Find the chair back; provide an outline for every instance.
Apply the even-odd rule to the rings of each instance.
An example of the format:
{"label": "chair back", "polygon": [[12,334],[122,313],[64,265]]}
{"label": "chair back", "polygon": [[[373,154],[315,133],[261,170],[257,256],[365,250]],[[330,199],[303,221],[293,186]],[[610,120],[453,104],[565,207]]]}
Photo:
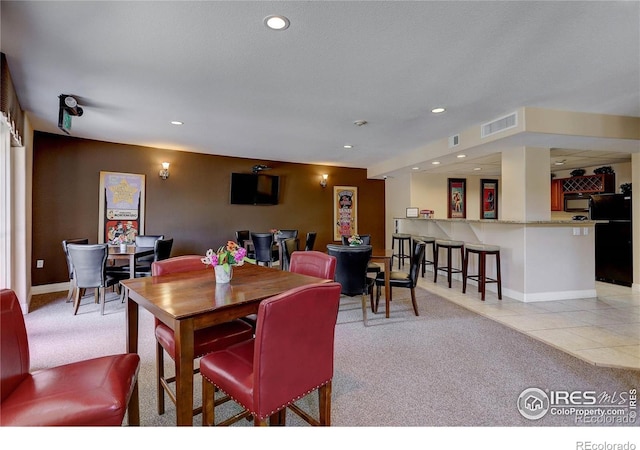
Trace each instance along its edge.
{"label": "chair back", "polygon": [[305,248],[303,249],[306,251],[311,251],[313,250],[317,234],[317,232],[308,232],[306,236]]}
{"label": "chair back", "polygon": [[108,253],[108,244],[81,245],[79,244],[69,244],[67,246],[74,269],[74,277],[77,287],[82,288],[97,288],[106,286],[106,264]]}
{"label": "chair back", "polygon": [[11,289],[1,289],[0,294],[0,403],[6,399],[28,375],[30,367],[30,357],[27,334],[22,311],[17,297]]}
{"label": "chair back", "polygon": [[314,284],[296,288],[265,300],[260,303],[255,334],[253,368],[254,404],[260,417],[266,417],[286,404],[331,381],[334,370],[334,334],[337,318],[340,295],[340,285],[334,282]]}
{"label": "chair back", "polygon": [[244,247],[245,242],[250,240],[251,239],[250,234],[250,230],[240,230],[235,232],[237,245],[238,244],[240,247]]}
{"label": "chair back", "polygon": [[251,239],[254,245],[255,253],[255,258],[257,262],[264,262],[270,264],[273,260],[272,251],[274,240],[273,233],[255,233],[251,232]]}
{"label": "chair back", "polygon": [[280,241],[280,245],[282,246],[282,261],[280,262],[282,270],[289,270],[290,263],[290,259],[293,253],[298,250],[298,244],[297,239],[291,238]]}
{"label": "chair back", "polygon": [[300,252],[296,252],[291,255],[289,270],[291,272],[320,278],[334,280],[337,260],[335,256],[320,252],[310,250],[312,251]]}
{"label": "chair back", "polygon": [[[137,235],[135,241],[136,247],[154,247],[155,250],[155,242],[160,239],[164,239],[164,235]],[[149,264],[155,260],[155,251],[153,255],[149,255],[140,257],[136,260],[140,263],[145,263]]]}
{"label": "chair back", "polygon": [[202,255],[185,255],[166,259],[159,261],[153,262],[151,266],[151,272],[153,276],[159,276],[172,273],[187,272],[191,271],[202,270],[206,268],[205,264],[202,261]]}
{"label": "chair back", "polygon": [[154,248],[154,261],[160,261],[165,260],[169,258],[171,253],[173,242],[173,238],[167,239],[162,238],[155,241]]}
{"label": "chair back", "polygon": [[62,241],[62,245],[65,256],[67,262],[69,277],[70,280],[73,279],[73,265],[69,256],[68,247],[67,249],[68,244],[74,244],[87,245],[90,241],[86,238],[81,239],[71,239]]}
{"label": "chair back", "polygon": [[[370,234],[360,234],[359,237],[361,238],[363,246],[364,245],[370,245]],[[342,244],[345,245],[349,245],[349,241],[347,240],[352,236],[347,235],[343,235],[341,236],[342,240]]]}
{"label": "chair back", "polygon": [[335,273],[335,280],[342,285],[341,294],[351,296],[361,295],[367,292],[368,287],[367,278],[367,269],[372,253],[372,246],[368,245],[349,246],[343,245],[327,244],[328,254],[336,257],[337,261]]}
{"label": "chair back", "polygon": [[280,240],[291,238],[297,238],[298,236],[298,230],[288,229],[281,229],[277,234],[277,239]]}
{"label": "chair back", "polygon": [[411,280],[412,288],[416,287],[420,270],[421,265],[423,261],[426,247],[426,243],[417,239],[412,242],[414,242],[412,252],[410,269],[409,273],[409,277]]}

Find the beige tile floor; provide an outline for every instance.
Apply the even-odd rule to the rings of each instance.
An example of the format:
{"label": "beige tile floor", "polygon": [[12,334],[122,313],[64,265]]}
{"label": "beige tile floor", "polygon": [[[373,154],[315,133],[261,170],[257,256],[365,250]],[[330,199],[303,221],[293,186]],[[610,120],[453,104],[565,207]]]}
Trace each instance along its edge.
{"label": "beige tile floor", "polygon": [[606,283],[596,282],[597,298],[535,302],[526,303],[503,296],[502,300],[497,300],[497,293],[487,290],[485,302],[482,301],[475,285],[468,285],[466,294],[462,294],[462,282],[454,280],[449,290],[445,276],[439,276],[437,284],[433,282],[433,272],[427,272],[424,278],[420,278],[419,286],[428,290],[472,311],[510,327],[592,364],[600,366],[623,368],[640,369],[640,292],[632,291],[632,288]]}

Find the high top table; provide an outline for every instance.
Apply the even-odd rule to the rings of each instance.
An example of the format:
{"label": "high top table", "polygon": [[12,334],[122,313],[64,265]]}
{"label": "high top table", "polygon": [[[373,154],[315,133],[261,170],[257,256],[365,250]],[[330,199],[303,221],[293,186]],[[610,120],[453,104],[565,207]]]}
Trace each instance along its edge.
{"label": "high top table", "polygon": [[108,260],[129,260],[130,278],[135,278],[135,263],[137,258],[140,257],[154,254],[154,247],[138,247],[134,245],[129,245],[125,251],[122,252],[119,245],[109,245]]}
{"label": "high top table", "polygon": [[128,290],[127,317],[127,352],[138,353],[138,320],[139,306],[143,307],[164,323],[174,330],[176,338],[176,405],[177,425],[193,425],[193,387],[194,331],[238,318],[257,313],[260,302],[265,299],[300,286],[331,281],[285,271],[246,263],[233,268],[233,277],[230,283],[217,285],[212,267],[197,271],[131,279],[120,281]]}

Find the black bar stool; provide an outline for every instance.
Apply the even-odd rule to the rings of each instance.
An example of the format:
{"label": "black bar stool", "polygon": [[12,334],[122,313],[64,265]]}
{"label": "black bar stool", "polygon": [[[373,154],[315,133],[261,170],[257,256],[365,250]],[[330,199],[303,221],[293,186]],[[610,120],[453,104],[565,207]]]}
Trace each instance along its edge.
{"label": "black bar stool", "polygon": [[[434,266],[434,283],[437,282],[438,270],[443,271],[447,273],[448,287],[451,288],[452,282],[452,273],[462,273],[463,269],[453,268],[452,265],[452,249],[460,249],[461,261],[462,266],[464,259],[464,241],[444,240],[435,240]],[[439,253],[441,248],[447,249],[447,266],[438,266]]]}
{"label": "black bar stool", "polygon": [[[467,279],[472,279],[478,281],[478,292],[480,292],[482,301],[485,301],[486,283],[497,283],[498,299],[502,300],[501,281],[500,256],[500,247],[495,245],[473,244],[468,243],[466,247],[463,269],[463,288],[462,292],[466,294]],[[495,255],[496,267],[496,279],[486,277],[486,259],[487,255]],[[477,254],[479,258],[478,265],[478,275],[468,275],[469,253]]]}
{"label": "black bar stool", "polygon": [[[411,259],[411,235],[402,233],[393,233],[392,236],[392,249],[391,264],[391,268],[393,268],[393,258],[396,257],[398,258],[398,271],[404,266],[404,259]],[[395,247],[395,242],[398,241],[398,253],[394,253]],[[405,252],[405,243],[409,245],[409,250]]]}
{"label": "black bar stool", "polygon": [[[412,239],[421,241],[426,243],[424,255],[422,263],[422,276],[424,279],[426,269],[426,265],[433,265],[434,263],[433,259],[428,261],[427,257],[427,253],[426,248],[431,245],[432,251],[432,258],[435,258],[436,247],[435,243],[436,239],[435,237],[425,236],[413,236]],[[413,242],[410,248],[414,248]]]}

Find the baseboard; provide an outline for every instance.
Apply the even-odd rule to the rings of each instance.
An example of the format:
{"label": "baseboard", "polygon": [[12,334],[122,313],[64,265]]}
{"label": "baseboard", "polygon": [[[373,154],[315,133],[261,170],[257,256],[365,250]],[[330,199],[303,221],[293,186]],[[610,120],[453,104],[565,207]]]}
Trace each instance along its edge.
{"label": "baseboard", "polygon": [[55,292],[68,291],[70,282],[62,282],[58,283],[43,285],[31,286],[31,295],[47,294]]}

